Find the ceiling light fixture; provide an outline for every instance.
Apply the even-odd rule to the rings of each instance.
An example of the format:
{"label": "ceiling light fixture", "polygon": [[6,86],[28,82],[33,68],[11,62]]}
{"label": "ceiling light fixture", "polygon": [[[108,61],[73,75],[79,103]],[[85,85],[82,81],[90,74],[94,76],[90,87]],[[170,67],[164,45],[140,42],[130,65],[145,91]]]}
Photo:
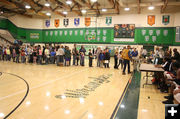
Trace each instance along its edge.
{"label": "ceiling light fixture", "polygon": [[49,13],[46,13],[47,16],[51,16],[51,13],[47,12]]}
{"label": "ceiling light fixture", "polygon": [[91,2],[97,2],[97,0],[91,0]]}
{"label": "ceiling light fixture", "polygon": [[151,5],[151,6],[148,7],[149,10],[153,10],[155,7]]}
{"label": "ceiling light fixture", "polygon": [[130,9],[131,8],[127,7],[123,9],[126,11],[129,11]]}
{"label": "ceiling light fixture", "polygon": [[63,14],[66,15],[69,13],[67,11],[63,11]]}
{"label": "ceiling light fixture", "polygon": [[107,10],[108,9],[104,8],[103,7],[102,12],[106,12]]}
{"label": "ceiling light fixture", "polygon": [[66,4],[71,5],[72,3],[72,1],[71,0],[67,0],[66,3]]}
{"label": "ceiling light fixture", "polygon": [[32,7],[30,5],[26,5],[25,7],[26,9],[30,9]]}
{"label": "ceiling light fixture", "polygon": [[51,5],[48,3],[43,4],[47,7],[49,7]]}
{"label": "ceiling light fixture", "polygon": [[80,11],[83,13],[84,15],[87,11],[84,9]]}

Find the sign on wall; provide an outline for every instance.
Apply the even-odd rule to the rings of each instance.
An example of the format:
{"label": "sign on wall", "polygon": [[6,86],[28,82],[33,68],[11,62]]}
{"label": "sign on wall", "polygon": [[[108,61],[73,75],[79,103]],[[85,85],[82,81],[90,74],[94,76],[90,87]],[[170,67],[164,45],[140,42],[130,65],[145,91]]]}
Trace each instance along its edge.
{"label": "sign on wall", "polygon": [[163,15],[162,18],[162,23],[165,25],[169,24],[170,20],[170,15]]}
{"label": "sign on wall", "polygon": [[136,28],[136,33],[135,37],[136,41],[137,42],[141,44],[170,44],[174,41],[171,40],[174,39],[174,35],[171,34],[174,34],[174,28],[172,27],[162,27],[164,28],[160,27],[144,27],[142,28]]}
{"label": "sign on wall", "polygon": [[46,27],[49,27],[50,25],[50,20],[46,20],[45,23]]}
{"label": "sign on wall", "polygon": [[59,19],[55,19],[54,22],[54,24],[56,28],[60,26],[59,25],[60,20]]}
{"label": "sign on wall", "polygon": [[112,17],[106,17],[106,24],[108,25],[112,24]]}
{"label": "sign on wall", "polygon": [[39,39],[39,33],[30,33],[30,39]]}
{"label": "sign on wall", "polygon": [[85,26],[88,26],[86,27],[90,26],[91,22],[91,18],[85,18]]}
{"label": "sign on wall", "polygon": [[114,38],[134,38],[135,24],[115,24],[114,27]]}
{"label": "sign on wall", "polygon": [[74,18],[74,25],[77,26],[80,24],[80,18]]}
{"label": "sign on wall", "polygon": [[151,26],[155,24],[155,15],[148,15],[148,24]]}
{"label": "sign on wall", "polygon": [[63,23],[66,28],[69,24],[69,19],[64,19]]}

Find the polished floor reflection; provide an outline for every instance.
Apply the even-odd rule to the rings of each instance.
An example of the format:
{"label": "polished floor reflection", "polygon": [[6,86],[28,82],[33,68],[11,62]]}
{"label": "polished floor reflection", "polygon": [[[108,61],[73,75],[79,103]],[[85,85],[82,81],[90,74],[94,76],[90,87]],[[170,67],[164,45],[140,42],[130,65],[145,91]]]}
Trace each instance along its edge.
{"label": "polished floor reflection", "polygon": [[[27,85],[21,80],[17,76],[21,77],[27,81],[29,85],[29,92],[26,98],[22,104],[7,118],[12,119],[109,119],[111,116],[122,94],[130,76],[131,75],[122,75],[121,69],[117,70],[113,69],[113,61],[110,69],[100,68],[94,67],[90,68],[86,66],[86,67],[77,66],[63,67],[58,67],[54,65],[38,65],[22,64],[18,64],[11,62],[0,62],[0,72],[5,72],[0,77],[0,118],[3,118],[16,107],[25,95],[27,91]],[[8,73],[16,74],[15,75],[7,74]],[[95,61],[94,64],[95,67]]]}

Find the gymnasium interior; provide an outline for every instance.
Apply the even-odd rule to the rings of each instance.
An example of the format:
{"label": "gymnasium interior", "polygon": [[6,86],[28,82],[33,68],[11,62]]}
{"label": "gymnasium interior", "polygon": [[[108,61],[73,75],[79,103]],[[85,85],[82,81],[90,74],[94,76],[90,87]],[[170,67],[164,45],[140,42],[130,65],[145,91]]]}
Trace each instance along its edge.
{"label": "gymnasium interior", "polygon": [[180,115],[180,22],[180,0],[0,0],[0,119],[173,119],[179,119]]}

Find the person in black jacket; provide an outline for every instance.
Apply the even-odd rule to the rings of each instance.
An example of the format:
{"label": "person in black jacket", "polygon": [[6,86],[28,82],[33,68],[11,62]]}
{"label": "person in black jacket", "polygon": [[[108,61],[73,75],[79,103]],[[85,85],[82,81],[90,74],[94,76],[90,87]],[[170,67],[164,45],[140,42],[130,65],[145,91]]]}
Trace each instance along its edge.
{"label": "person in black jacket", "polygon": [[180,55],[176,48],[173,49],[174,54],[173,58],[178,62],[180,62]]}
{"label": "person in black jacket", "polygon": [[89,49],[89,67],[93,67],[92,66],[93,54],[91,53],[91,49]]}
{"label": "person in black jacket", "polygon": [[106,51],[104,57],[104,63],[105,69],[106,67],[109,68],[110,55],[109,50],[110,49],[106,49]]}
{"label": "person in black jacket", "polygon": [[118,64],[117,66],[118,60],[118,52],[116,52],[114,56],[114,60],[115,64],[114,65],[114,69],[118,69]]}

